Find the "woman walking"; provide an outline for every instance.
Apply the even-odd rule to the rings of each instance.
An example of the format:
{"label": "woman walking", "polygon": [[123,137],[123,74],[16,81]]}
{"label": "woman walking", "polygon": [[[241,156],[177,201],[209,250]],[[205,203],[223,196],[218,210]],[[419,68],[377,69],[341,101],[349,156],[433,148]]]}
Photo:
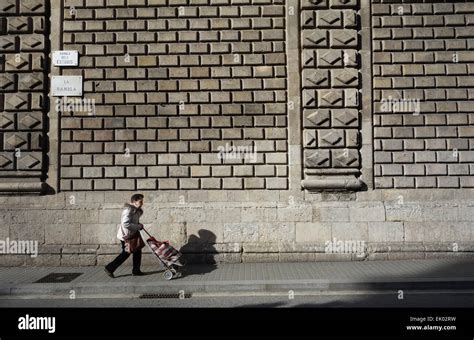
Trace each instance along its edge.
{"label": "woman walking", "polygon": [[[127,260],[130,254],[127,250],[126,243],[125,241],[135,237],[140,237],[139,231],[143,229],[143,225],[139,223],[139,219],[143,213],[142,209],[144,197],[142,194],[134,194],[131,198],[130,203],[126,203],[122,212],[121,219],[121,223],[118,229],[117,236],[121,243],[122,251],[114,260],[105,267],[105,271],[108,276],[115,278],[114,273],[117,268]],[[140,270],[142,253],[141,248],[133,251],[133,264],[132,275],[139,276],[145,274]]]}

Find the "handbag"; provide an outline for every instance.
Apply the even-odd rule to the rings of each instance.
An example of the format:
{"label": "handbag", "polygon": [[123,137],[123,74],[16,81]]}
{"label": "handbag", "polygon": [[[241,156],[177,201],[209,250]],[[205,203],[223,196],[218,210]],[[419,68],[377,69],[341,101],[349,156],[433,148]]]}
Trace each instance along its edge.
{"label": "handbag", "polygon": [[133,253],[137,251],[142,249],[145,245],[145,244],[139,232],[136,232],[133,236],[125,240],[125,251],[128,253]]}

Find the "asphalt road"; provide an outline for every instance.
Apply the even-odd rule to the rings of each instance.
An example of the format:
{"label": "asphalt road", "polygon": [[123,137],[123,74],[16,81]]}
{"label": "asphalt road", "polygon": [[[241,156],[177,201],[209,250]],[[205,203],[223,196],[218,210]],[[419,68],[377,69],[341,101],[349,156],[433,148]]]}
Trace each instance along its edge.
{"label": "asphalt road", "polygon": [[281,294],[253,294],[249,293],[239,294],[235,293],[206,295],[194,295],[189,298],[145,298],[119,296],[115,297],[93,297],[69,299],[59,298],[44,298],[40,296],[17,299],[5,298],[0,298],[0,307],[40,308],[45,307],[83,307],[87,308],[102,307],[146,307],[175,308],[205,308],[209,307],[220,308],[245,307],[249,308],[258,307],[270,308],[277,307],[307,307],[311,308],[326,307],[383,307],[400,308],[407,307],[411,308],[420,307],[438,308],[449,307],[461,307],[474,308],[474,292],[470,291],[459,292],[447,291],[414,292],[404,292],[402,300],[398,292],[369,293],[349,292],[330,294],[311,293],[305,292],[303,296],[297,293],[293,296]]}

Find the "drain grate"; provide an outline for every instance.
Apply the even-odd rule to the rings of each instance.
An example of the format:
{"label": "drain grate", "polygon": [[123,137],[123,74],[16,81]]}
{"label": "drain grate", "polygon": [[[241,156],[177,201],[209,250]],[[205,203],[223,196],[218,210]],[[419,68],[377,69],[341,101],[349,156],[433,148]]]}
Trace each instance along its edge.
{"label": "drain grate", "polygon": [[191,293],[171,293],[169,294],[161,293],[159,294],[143,294],[138,297],[141,299],[182,299],[191,298]]}
{"label": "drain grate", "polygon": [[82,274],[83,273],[51,273],[34,282],[35,283],[67,283],[71,282]]}

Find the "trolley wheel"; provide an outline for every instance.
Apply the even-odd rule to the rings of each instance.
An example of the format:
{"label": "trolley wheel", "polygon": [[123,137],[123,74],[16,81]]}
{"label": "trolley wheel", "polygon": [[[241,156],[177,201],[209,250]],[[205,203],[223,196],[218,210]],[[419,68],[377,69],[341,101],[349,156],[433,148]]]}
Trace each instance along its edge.
{"label": "trolley wheel", "polygon": [[170,280],[172,279],[174,275],[172,271],[168,270],[166,270],[163,275],[165,279],[166,280]]}

